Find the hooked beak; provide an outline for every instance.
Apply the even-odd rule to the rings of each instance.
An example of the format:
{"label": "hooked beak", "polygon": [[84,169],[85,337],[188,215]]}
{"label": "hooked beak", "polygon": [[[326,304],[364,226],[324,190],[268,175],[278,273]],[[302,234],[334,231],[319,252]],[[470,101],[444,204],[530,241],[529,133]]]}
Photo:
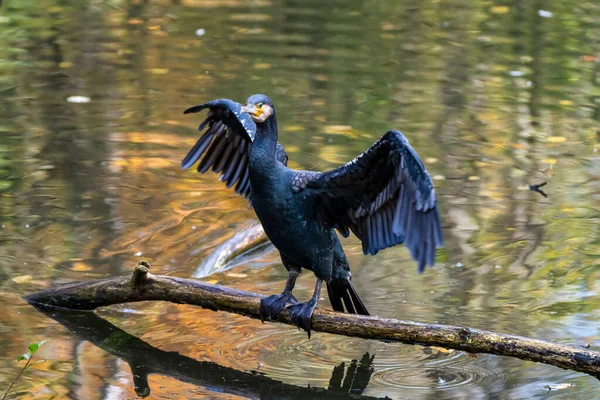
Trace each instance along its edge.
{"label": "hooked beak", "polygon": [[259,117],[260,117],[263,112],[262,110],[251,104],[247,104],[249,105],[244,106],[241,108],[241,112],[249,113],[251,115],[258,118]]}

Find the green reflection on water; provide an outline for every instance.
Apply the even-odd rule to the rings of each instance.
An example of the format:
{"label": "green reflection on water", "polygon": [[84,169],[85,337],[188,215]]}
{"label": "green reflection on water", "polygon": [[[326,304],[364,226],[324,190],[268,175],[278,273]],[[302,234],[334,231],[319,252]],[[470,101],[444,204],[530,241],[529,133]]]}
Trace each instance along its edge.
{"label": "green reflection on water", "polygon": [[[355,157],[391,127],[405,132],[436,180],[445,228],[446,246],[439,254],[437,267],[420,276],[405,249],[398,246],[367,259],[354,238],[345,242],[358,290],[373,313],[384,316],[461,324],[571,343],[598,345],[598,287],[600,164],[598,157],[600,10],[594,1],[392,1],[151,1],[7,1],[0,10],[0,298],[8,306],[0,309],[0,387],[18,369],[12,360],[30,338],[50,340],[44,357],[51,360],[21,382],[18,389],[42,395],[42,385],[55,394],[90,398],[109,388],[133,397],[131,385],[115,383],[123,367],[24,305],[20,296],[48,285],[122,274],[144,254],[158,272],[187,277],[214,247],[253,221],[253,212],[214,177],[179,171],[179,161],[196,138],[195,119],[180,114],[187,106],[225,96],[242,102],[251,93],[264,92],[275,100],[284,143],[294,167],[325,170]],[[368,351],[377,355],[368,394],[398,398],[491,397],[511,398],[542,396],[548,383],[574,382],[568,397],[589,398],[599,387],[591,378],[555,369],[494,357],[439,353],[434,360],[419,347],[391,346],[320,335],[309,341],[294,331],[226,315],[160,304],[110,310],[113,321],[158,347],[240,369],[254,369],[259,361],[269,377],[303,385],[326,386],[333,366]],[[280,290],[285,275],[274,253],[260,261],[275,266],[263,269],[237,268],[235,274],[210,277],[224,284],[269,293]],[[162,379],[159,384],[180,396],[193,396],[197,388]],[[548,199],[526,189],[526,185],[548,181]],[[309,295],[313,279],[306,273],[299,283],[299,295]],[[108,365],[93,373],[86,372],[96,356]],[[86,96],[90,103],[69,103],[69,96]],[[195,349],[199,341],[212,344],[202,351]]]}

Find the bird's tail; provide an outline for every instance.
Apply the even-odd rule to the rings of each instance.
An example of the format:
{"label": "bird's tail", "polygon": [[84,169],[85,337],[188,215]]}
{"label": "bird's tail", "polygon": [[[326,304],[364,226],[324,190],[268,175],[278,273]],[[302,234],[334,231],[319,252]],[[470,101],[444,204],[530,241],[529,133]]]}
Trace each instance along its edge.
{"label": "bird's tail", "polygon": [[339,278],[337,279],[332,279],[327,285],[328,294],[333,310],[340,312],[346,312],[352,314],[370,315],[351,283],[350,280]]}

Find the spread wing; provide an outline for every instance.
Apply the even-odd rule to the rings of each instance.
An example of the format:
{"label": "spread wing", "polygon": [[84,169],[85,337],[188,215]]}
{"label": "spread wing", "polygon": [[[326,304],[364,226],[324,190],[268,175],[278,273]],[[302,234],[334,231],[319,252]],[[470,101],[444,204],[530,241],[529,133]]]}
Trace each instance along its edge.
{"label": "spread wing", "polygon": [[434,265],[436,248],[442,245],[443,240],[435,192],[431,179],[419,157],[401,132],[390,130],[364,153],[344,166],[318,175],[306,182],[306,188],[314,192],[317,202],[317,216],[325,223],[337,229],[346,237],[349,233],[349,228],[361,240],[364,254],[376,254],[379,250],[405,242],[413,258],[418,261],[419,272],[423,271],[426,265]]}
{"label": "spread wing", "polygon": [[[199,173],[204,173],[210,169],[215,172],[221,174],[220,179],[230,188],[235,185],[235,192],[248,198],[251,190],[248,167],[248,160],[252,143],[256,133],[256,126],[248,114],[241,112],[241,104],[227,99],[219,99],[187,109],[184,113],[195,113],[209,108],[208,117],[199,125],[199,131],[205,131],[183,160],[181,164],[183,169],[188,169],[199,160],[201,160],[197,168]],[[287,156],[282,146],[278,143],[277,152],[277,159],[287,166]]]}

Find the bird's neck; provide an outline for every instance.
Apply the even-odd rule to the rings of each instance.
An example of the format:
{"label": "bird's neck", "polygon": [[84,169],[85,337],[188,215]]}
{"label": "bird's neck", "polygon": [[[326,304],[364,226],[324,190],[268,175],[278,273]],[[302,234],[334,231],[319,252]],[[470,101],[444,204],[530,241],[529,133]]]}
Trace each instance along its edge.
{"label": "bird's neck", "polygon": [[267,172],[276,164],[276,155],[278,138],[277,123],[275,113],[263,123],[257,124],[257,130],[255,139],[252,144],[250,155],[249,165],[251,170],[263,170]]}

